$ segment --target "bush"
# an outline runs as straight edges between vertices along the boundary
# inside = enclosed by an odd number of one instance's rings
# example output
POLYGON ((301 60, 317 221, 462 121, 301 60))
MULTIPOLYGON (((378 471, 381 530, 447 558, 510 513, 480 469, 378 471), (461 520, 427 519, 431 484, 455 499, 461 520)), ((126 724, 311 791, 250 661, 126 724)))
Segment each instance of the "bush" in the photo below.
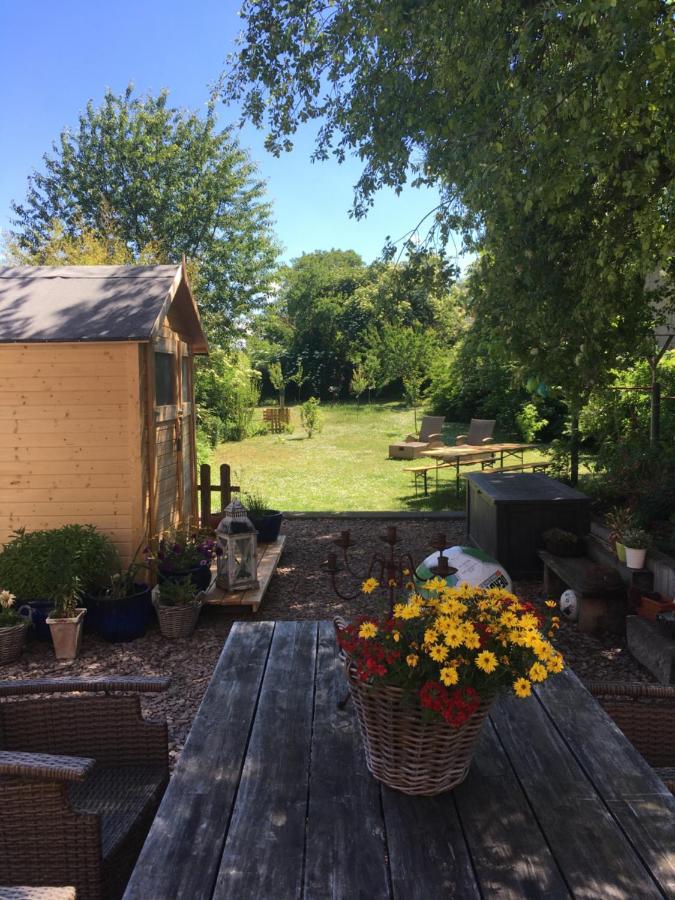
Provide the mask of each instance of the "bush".
POLYGON ((84 593, 95 593, 108 584, 113 573, 119 570, 120 562, 116 549, 109 538, 99 532, 92 525, 68 525, 58 529, 27 532, 21 528, 0 553, 0 584, 22 601, 36 599, 51 599, 56 591, 67 585, 78 584, 84 593))
POLYGON ((606 444, 600 452, 596 463, 598 471, 592 485, 592 492, 603 505, 622 505, 628 507, 637 523, 644 526, 652 526, 656 523, 668 521, 675 506, 675 452, 670 444, 666 444, 653 448, 636 447, 625 444, 606 444))
POLYGON ((301 420, 303 428, 305 429, 309 438, 311 438, 314 432, 319 432, 321 429, 320 401, 314 397, 310 397, 301 407, 301 420))
POLYGON ((260 396, 260 374, 251 368, 249 360, 243 352, 226 353, 223 349, 213 349, 208 360, 199 364, 196 370, 195 393, 199 431, 205 436, 212 447, 225 440, 242 441, 249 433, 256 405, 260 396))

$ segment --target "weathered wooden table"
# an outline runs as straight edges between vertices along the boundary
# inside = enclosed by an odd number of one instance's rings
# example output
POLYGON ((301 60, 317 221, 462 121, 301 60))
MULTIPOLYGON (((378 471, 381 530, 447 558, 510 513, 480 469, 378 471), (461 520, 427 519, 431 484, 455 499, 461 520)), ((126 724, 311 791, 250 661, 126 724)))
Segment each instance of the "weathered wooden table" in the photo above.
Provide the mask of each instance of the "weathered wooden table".
POLYGON ((410 798, 381 786, 366 771, 351 704, 338 708, 346 687, 329 622, 235 623, 223 651, 158 814, 126 892, 126 900, 225 898, 268 900, 299 898, 430 900, 441 898, 576 898, 641 900, 675 895, 675 799, 571 673, 558 676, 527 700, 500 700, 486 724, 467 781, 453 792, 434 798, 410 798))
POLYGON ((519 457, 522 464, 524 451, 538 447, 538 444, 526 443, 505 443, 501 442, 478 445, 467 445, 447 446, 421 451, 421 456, 435 460, 438 468, 455 466, 456 493, 459 494, 460 474, 460 466, 477 463, 485 464, 491 461, 498 461, 500 469, 509 457, 519 457))

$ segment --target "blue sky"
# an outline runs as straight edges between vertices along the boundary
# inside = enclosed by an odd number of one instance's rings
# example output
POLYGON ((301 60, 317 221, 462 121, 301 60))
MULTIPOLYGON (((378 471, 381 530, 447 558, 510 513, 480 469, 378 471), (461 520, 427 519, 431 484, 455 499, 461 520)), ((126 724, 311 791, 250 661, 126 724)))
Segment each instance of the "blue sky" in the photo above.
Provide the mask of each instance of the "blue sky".
MULTIPOLYGON (((205 105, 210 86, 217 78, 239 30, 238 3, 231 0, 194 0, 190 5, 172 0, 119 0, 102 4, 88 0, 0 0, 0 54, 4 72, 0 94, 2 113, 0 128, 0 230, 10 227, 11 201, 24 198, 28 173, 41 166, 41 158, 63 127, 74 124, 90 98, 99 103, 107 86, 120 93, 131 80, 140 94, 168 88, 172 104, 197 109, 205 105)), ((407 189, 398 197, 391 191, 382 192, 366 220, 356 221, 348 215, 360 166, 354 159, 341 166, 334 161, 312 164, 313 130, 298 135, 294 151, 277 160, 263 149, 263 134, 248 126, 241 133, 242 144, 250 150, 268 184, 285 260, 315 249, 356 249, 368 263, 380 253, 387 234, 395 239, 406 233, 438 202, 435 191, 407 189)), ((237 111, 222 106, 219 115, 223 123, 235 120, 237 111)))

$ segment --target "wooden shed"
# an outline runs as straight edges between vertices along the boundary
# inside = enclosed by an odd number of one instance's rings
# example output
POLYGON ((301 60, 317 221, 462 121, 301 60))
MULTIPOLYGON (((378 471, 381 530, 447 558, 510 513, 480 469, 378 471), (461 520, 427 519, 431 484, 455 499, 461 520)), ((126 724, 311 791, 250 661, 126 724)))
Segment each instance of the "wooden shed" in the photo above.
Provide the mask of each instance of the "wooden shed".
POLYGON ((32 530, 72 523, 91 523, 111 536, 127 561, 147 536, 197 516, 193 355, 208 353, 207 344, 183 265, 151 266, 0 267, 0 545, 20 526, 32 530))

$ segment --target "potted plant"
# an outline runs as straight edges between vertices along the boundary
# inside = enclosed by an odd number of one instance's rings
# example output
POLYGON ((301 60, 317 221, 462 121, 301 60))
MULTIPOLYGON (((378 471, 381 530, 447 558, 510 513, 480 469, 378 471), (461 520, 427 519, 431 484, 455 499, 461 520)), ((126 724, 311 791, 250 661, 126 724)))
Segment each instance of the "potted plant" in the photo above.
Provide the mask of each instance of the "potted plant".
POLYGON ((623 541, 625 545, 626 555, 626 564, 628 568, 635 569, 643 569, 647 551, 650 541, 650 537, 644 530, 633 527, 626 530, 623 535, 623 541))
POLYGON ((30 609, 24 606, 19 609, 14 609, 16 597, 7 590, 0 590, 0 665, 12 662, 20 656, 24 645, 26 633, 31 621, 30 609))
POLYGON ((211 562, 218 553, 216 542, 212 534, 204 530, 183 526, 163 533, 146 548, 146 558, 148 563, 157 573, 159 583, 169 580, 176 581, 189 577, 197 589, 204 591, 208 589, 212 579, 211 562))
POLYGON ((198 593, 195 585, 189 575, 176 580, 166 580, 153 590, 153 603, 157 612, 161 634, 165 637, 172 639, 188 637, 192 634, 196 626, 202 606, 201 594, 198 593))
POLYGON ((108 587, 96 597, 97 627, 100 636, 110 642, 128 642, 143 636, 149 623, 152 611, 151 590, 149 585, 141 581, 140 572, 143 567, 140 563, 133 563, 126 569, 121 569, 112 575, 108 587))
POLYGON ((623 541, 623 533, 633 525, 633 516, 630 510, 624 507, 614 507, 606 514, 606 523, 610 533, 609 538, 612 545, 620 562, 626 563, 625 545, 623 541))
POLYGON ((542 536, 546 550, 551 554, 563 557, 573 557, 583 555, 583 543, 577 535, 569 531, 559 528, 552 528, 543 532, 542 536))
POLYGON ((80 646, 84 617, 88 609, 78 605, 81 599, 82 593, 77 576, 65 582, 54 589, 53 596, 53 608, 46 620, 50 630, 56 658, 60 660, 71 660, 77 658, 80 646))
MULTIPOLYGON (((27 532, 23 529, 18 529, 0 553, 0 584, 16 596, 18 602, 28 605, 32 611, 33 633, 38 639, 49 640, 50 632, 46 620, 54 604, 53 597, 54 587, 77 577, 83 599, 89 595, 95 595, 119 566, 118 554, 110 539, 89 525, 67 525, 60 528, 27 532)), ((85 600, 85 606, 92 601, 85 600)))
POLYGON ((257 531, 259 543, 273 543, 278 539, 283 518, 283 513, 278 510, 271 509, 268 500, 262 492, 256 491, 250 491, 244 495, 243 502, 249 518, 257 531))
MULTIPOLYGON (((389 786, 409 794, 433 795, 457 786, 467 775, 475 742, 495 696, 501 692, 510 692, 521 698, 531 695, 533 683, 542 682, 563 668, 563 658, 546 637, 555 632, 559 622, 503 590, 468 586, 449 588, 441 577, 425 582, 422 592, 412 594, 407 602, 396 604, 387 618, 362 617, 351 625, 335 620, 339 645, 346 658, 347 676, 360 727, 368 767, 372 774, 389 786)), ((375 579, 368 579, 362 588, 369 593, 378 585, 375 579)), ((556 601, 547 601, 546 606, 552 612, 556 601)))

